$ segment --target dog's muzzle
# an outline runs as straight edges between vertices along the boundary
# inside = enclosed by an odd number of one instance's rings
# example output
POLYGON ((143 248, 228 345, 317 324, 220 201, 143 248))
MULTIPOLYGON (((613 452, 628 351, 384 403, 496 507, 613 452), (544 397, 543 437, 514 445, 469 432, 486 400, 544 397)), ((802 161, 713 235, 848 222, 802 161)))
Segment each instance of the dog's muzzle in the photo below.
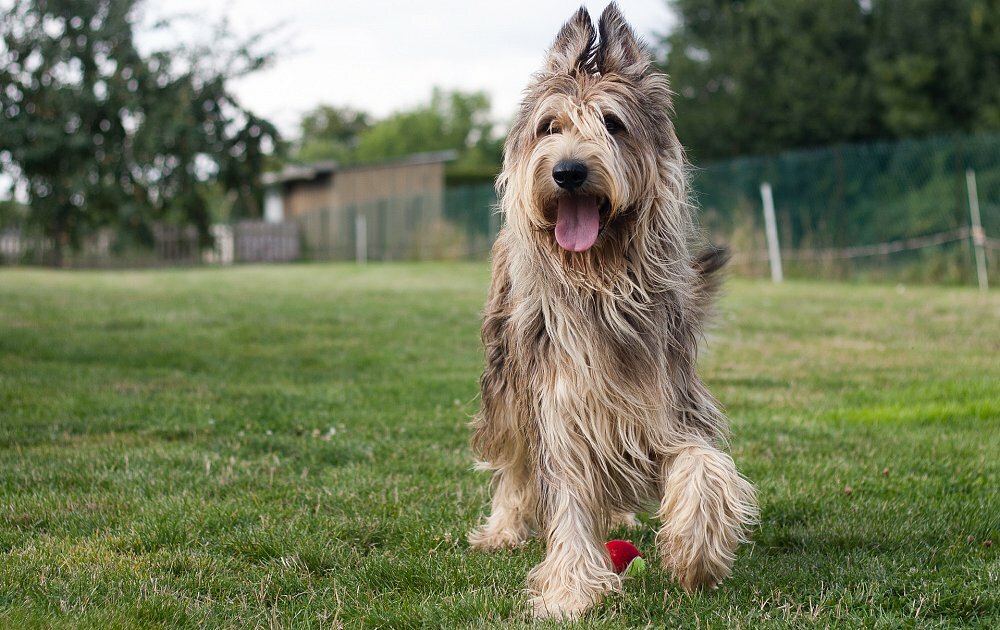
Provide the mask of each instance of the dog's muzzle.
POLYGON ((552 175, 554 180, 560 188, 569 191, 575 190, 581 186, 586 182, 588 174, 588 169, 585 163, 579 160, 561 160, 555 166, 552 171, 552 175))

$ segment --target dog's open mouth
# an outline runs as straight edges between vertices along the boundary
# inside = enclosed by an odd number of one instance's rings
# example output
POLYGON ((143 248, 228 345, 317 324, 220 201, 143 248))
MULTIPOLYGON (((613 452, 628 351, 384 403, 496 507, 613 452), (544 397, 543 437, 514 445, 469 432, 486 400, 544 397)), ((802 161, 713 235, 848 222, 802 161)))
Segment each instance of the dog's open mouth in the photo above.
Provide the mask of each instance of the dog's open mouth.
POLYGON ((606 209, 607 201, 595 196, 575 195, 565 195, 558 198, 555 232, 556 241, 563 249, 573 252, 583 252, 593 246, 596 241, 600 231, 602 210, 606 209))

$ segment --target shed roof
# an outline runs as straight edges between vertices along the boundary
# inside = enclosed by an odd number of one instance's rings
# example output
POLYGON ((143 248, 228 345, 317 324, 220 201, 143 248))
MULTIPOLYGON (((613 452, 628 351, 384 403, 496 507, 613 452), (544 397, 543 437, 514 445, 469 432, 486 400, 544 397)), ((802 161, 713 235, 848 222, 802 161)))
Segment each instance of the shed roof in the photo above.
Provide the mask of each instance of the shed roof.
POLYGON ((450 161, 457 158, 457 150, 442 151, 413 154, 396 159, 381 162, 356 164, 341 166, 333 161, 325 161, 304 165, 292 165, 286 166, 279 172, 269 172, 262 175, 261 180, 264 185, 269 186, 301 181, 312 181, 339 171, 371 170, 392 167, 430 164, 450 161))

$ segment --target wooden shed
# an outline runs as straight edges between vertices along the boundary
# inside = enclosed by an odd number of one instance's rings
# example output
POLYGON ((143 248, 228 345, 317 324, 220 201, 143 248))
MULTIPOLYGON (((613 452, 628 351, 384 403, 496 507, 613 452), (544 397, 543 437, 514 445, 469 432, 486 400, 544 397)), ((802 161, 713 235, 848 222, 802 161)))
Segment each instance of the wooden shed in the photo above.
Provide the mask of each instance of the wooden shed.
POLYGON ((271 222, 294 221, 300 224, 306 255, 313 258, 347 259, 362 258, 385 260, 435 257, 444 223, 444 165, 457 156, 454 151, 412 155, 383 163, 343 166, 330 162, 287 167, 282 172, 265 174, 263 181, 267 189, 265 197, 265 218, 271 222))

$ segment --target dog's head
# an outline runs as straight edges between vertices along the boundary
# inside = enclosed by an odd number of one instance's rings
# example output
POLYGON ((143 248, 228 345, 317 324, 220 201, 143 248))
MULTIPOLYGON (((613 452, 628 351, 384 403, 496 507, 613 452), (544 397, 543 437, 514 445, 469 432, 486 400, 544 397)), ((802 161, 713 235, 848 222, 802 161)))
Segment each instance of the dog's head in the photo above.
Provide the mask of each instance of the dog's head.
POLYGON ((651 209, 677 202, 684 194, 683 155, 670 122, 670 94, 666 77, 653 68, 650 56, 614 3, 601 14, 596 31, 586 8, 581 8, 561 29, 549 51, 543 67, 530 84, 505 146, 504 170, 500 182, 509 221, 546 242, 553 252, 570 261, 583 252, 595 253, 606 247, 620 247, 633 238, 651 209))

